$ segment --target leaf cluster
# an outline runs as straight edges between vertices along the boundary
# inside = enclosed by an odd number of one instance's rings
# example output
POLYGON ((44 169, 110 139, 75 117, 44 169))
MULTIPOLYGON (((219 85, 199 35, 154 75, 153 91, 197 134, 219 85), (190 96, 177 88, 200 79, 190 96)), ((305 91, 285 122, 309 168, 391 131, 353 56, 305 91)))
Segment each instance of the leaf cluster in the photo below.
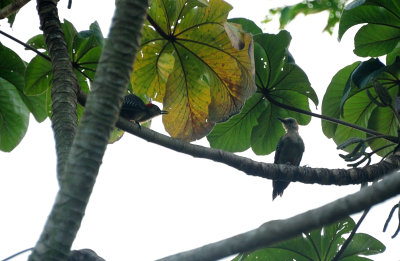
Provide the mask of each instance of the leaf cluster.
MULTIPOLYGON (((279 243, 267 248, 260 249, 250 253, 243 253, 234 258, 233 261, 244 261, 289 260, 305 261, 310 260, 333 260, 346 240, 346 234, 349 234, 355 227, 354 221, 349 217, 340 221, 298 236, 290 240, 279 243)), ((348 261, 355 260, 372 260, 361 256, 370 255, 374 255, 385 251, 385 246, 377 239, 367 234, 361 233, 356 233, 350 243, 337 260, 344 260, 348 261)))
POLYGON ((318 98, 315 92, 312 88, 306 74, 294 61, 294 59, 288 50, 290 44, 291 38, 290 34, 286 31, 282 31, 276 35, 264 33, 253 22, 243 18, 229 20, 232 22, 242 25, 243 29, 253 34, 254 45, 255 77, 255 81, 258 91, 251 98, 246 101, 245 105, 240 113, 234 116, 228 121, 216 125, 213 130, 207 137, 211 147, 217 148, 233 152, 243 151, 251 147, 254 152, 259 155, 265 155, 274 151, 278 142, 279 138, 283 135, 284 131, 278 118, 292 117, 296 119, 300 124, 305 125, 309 123, 312 118, 308 115, 302 114, 283 107, 282 104, 298 108, 306 111, 310 111, 309 104, 309 98, 313 101, 315 105, 318 105, 318 98))
MULTIPOLYGON (((302 14, 307 15, 314 14, 326 11, 329 13, 327 23, 324 30, 331 34, 333 33, 334 26, 340 21, 341 15, 346 2, 349 0, 307 0, 296 4, 272 9, 269 10, 271 16, 279 14, 280 27, 282 29, 289 23, 294 20, 297 15, 302 14)), ((268 15, 263 22, 267 23, 273 19, 268 15)))
MULTIPOLYGON (((15 52, 0 44, 0 84, 2 87, 0 91, 2 100, 0 103, 0 150, 6 151, 10 151, 17 146, 24 136, 29 124, 29 115, 31 112, 37 121, 41 122, 51 115, 51 90, 53 74, 50 60, 47 55, 46 46, 43 35, 37 35, 28 40, 27 44, 38 50, 44 50, 44 52, 37 55, 28 63, 24 62, 15 52)), ((96 21, 91 25, 89 30, 78 33, 71 22, 65 20, 62 26, 65 38, 74 67, 74 71, 79 83, 81 91, 89 92, 89 85, 87 79, 92 80, 94 77, 101 51, 104 39, 96 21)), ((83 108, 78 105, 78 114, 82 114, 83 108)))
MULTIPOLYGON (((339 27, 339 39, 341 39, 344 33, 351 27, 358 24, 366 23, 357 32, 354 39, 355 47, 354 52, 361 57, 369 56, 373 57, 386 55, 386 65, 377 58, 371 58, 366 61, 356 62, 340 70, 333 78, 326 91, 322 104, 322 114, 341 119, 347 122, 374 130, 382 134, 381 136, 372 137, 364 132, 330 122, 322 122, 322 128, 324 133, 328 138, 332 138, 338 146, 349 139, 356 137, 363 140, 374 152, 383 157, 393 151, 395 143, 387 136, 394 137, 398 135, 398 113, 395 102, 400 92, 399 86, 400 74, 399 46, 400 34, 400 10, 397 1, 391 0, 378 1, 370 0, 352 2, 344 9, 339 27)), ((340 146, 345 150, 354 154, 357 144, 352 146, 340 146)))

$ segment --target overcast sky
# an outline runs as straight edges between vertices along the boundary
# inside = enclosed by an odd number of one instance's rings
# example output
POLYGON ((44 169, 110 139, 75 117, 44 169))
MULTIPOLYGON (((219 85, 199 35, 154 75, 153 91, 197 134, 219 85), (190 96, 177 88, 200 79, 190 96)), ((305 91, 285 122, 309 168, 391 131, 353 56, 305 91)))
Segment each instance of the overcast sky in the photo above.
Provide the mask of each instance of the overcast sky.
MULTIPOLYGON (((272 181, 253 177, 221 164, 180 154, 126 134, 120 141, 108 147, 85 217, 73 247, 74 249, 91 248, 108 261, 121 260, 152 260, 193 248, 253 229, 270 220, 287 218, 305 211, 325 204, 339 197, 358 191, 359 186, 324 186, 293 183, 286 189, 283 197, 271 202, 272 181)), ((55 170, 56 162, 53 136, 49 119, 39 125, 32 117, 28 132, 18 147, 10 153, 0 152, 1 173, 0 178, 0 198, 2 213, 0 221, 0 260, 21 250, 34 246, 53 203, 57 188, 55 170)), ((340 44, 335 37, 322 32, 328 14, 322 14, 306 17, 301 15, 287 27, 293 39, 289 48, 297 63, 307 74, 321 101, 332 76, 341 68, 359 59, 352 52, 354 29, 347 33, 340 44)), ((303 137, 306 148, 301 165, 313 167, 341 168, 345 167, 333 142, 322 135, 320 120, 314 118, 310 125, 301 127, 300 133, 303 137)), ((104 35, 107 35, 115 1, 98 1, 94 0, 74 1, 71 10, 66 9, 67 1, 59 1, 60 18, 70 20, 79 31, 87 29, 95 19, 99 22, 104 35)), ((393 260, 399 257, 397 248, 400 239, 389 239, 398 223, 393 220, 388 233, 381 232, 388 213, 397 200, 392 200, 387 203, 373 208, 360 229, 380 239, 388 248, 385 254, 371 257, 375 260, 393 260)), ((278 33, 277 22, 265 25, 260 24, 270 7, 297 2, 278 0, 273 1, 257 0, 246 1, 230 0, 234 8, 229 17, 245 17, 257 22, 266 33, 278 33)), ((24 42, 40 32, 35 4, 32 0, 18 15, 13 29, 9 29, 5 21, 0 21, 1 28, 24 42)), ((28 62, 33 55, 0 36, 0 42, 13 49, 28 62)), ((272 162, 274 156, 255 156, 251 150, 240 154, 259 161, 272 162)), ((165 133, 160 117, 153 122, 153 129, 165 133)), ((208 142, 204 139, 196 143, 208 146, 208 142)), ((13 260, 27 260, 25 255, 13 260)))

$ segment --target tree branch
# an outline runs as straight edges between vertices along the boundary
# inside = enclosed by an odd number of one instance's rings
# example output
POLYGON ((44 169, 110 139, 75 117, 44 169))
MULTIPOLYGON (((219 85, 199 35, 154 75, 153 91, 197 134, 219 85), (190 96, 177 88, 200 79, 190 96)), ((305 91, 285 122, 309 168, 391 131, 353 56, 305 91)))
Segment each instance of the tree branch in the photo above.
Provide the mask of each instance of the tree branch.
POLYGON ((0 19, 2 19, 6 18, 12 14, 16 12, 30 1, 31 0, 14 0, 14 2, 12 2, 8 5, 0 9, 0 19))
POLYGON ((116 125, 120 129, 151 142, 179 152, 187 154, 195 157, 208 159, 225 164, 244 172, 248 175, 277 180, 288 181, 298 181, 303 183, 312 184, 317 183, 323 185, 342 185, 357 184, 374 181, 395 170, 400 169, 400 154, 390 156, 385 160, 379 163, 361 168, 341 169, 312 168, 308 167, 298 167, 294 166, 259 162, 218 149, 208 148, 198 145, 191 144, 156 132, 147 128, 141 128, 134 124, 120 117, 116 125))
POLYGON ((303 213, 284 220, 276 220, 265 223, 258 228, 232 237, 191 250, 166 257, 157 261, 184 261, 188 260, 195 261, 202 261, 215 260, 242 252, 251 251, 280 242, 329 224, 361 211, 399 194, 400 180, 400 172, 394 172, 383 179, 383 180, 363 189, 358 192, 334 201, 323 206, 303 213))
POLYGON ((7 33, 0 30, 0 34, 2 34, 8 38, 25 47, 25 48, 30 50, 34 52, 38 55, 47 60, 51 62, 51 61, 50 57, 42 53, 33 47, 27 44, 12 36, 7 33))

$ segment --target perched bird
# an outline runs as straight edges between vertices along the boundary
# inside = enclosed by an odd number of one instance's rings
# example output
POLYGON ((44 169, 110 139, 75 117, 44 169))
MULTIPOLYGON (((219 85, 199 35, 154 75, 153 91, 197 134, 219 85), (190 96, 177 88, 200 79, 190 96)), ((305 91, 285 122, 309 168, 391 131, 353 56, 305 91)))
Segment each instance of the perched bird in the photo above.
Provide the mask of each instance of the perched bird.
POLYGON ((134 121, 139 124, 147 121, 151 119, 156 116, 163 114, 167 114, 168 112, 160 109, 157 105, 150 103, 146 104, 137 96, 133 94, 127 94, 124 98, 120 113, 120 116, 131 121, 134 121))
MULTIPOLYGON (((277 164, 286 164, 295 166, 299 166, 305 147, 303 141, 298 132, 298 125, 297 121, 293 118, 278 118, 281 122, 286 132, 280 139, 276 149, 274 163, 277 164)), ((284 191, 290 182, 275 180, 273 180, 273 196, 272 194, 273 201, 278 195, 281 197, 284 191)))

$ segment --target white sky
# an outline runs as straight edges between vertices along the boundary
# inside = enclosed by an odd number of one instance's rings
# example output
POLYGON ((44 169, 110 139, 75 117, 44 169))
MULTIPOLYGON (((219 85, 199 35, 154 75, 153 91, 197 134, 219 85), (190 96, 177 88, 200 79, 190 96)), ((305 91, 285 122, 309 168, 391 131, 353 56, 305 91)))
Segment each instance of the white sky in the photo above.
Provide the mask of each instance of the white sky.
MULTIPOLYGON (((122 140, 108 147, 85 217, 73 247, 75 249, 90 248, 107 260, 152 260, 193 248, 253 229, 265 222, 274 219, 283 219, 327 203, 337 198, 357 191, 360 186, 324 186, 293 183, 286 189, 283 197, 271 202, 272 181, 250 176, 221 164, 180 154, 126 134, 122 140)), ((0 260, 12 254, 35 245, 54 200, 58 188, 55 175, 56 162, 53 136, 49 120, 39 125, 32 117, 27 134, 18 147, 10 153, 0 152, 0 204, 2 211, 0 222, 0 260)), ((352 52, 354 29, 347 33, 341 43, 336 42, 336 37, 322 32, 327 17, 326 13, 305 17, 301 15, 287 27, 293 38, 290 50, 299 66, 306 72, 321 101, 326 88, 334 74, 341 68, 359 59, 352 52)), ((323 136, 319 119, 313 119, 310 125, 301 127, 300 133, 305 141, 306 150, 301 164, 316 167, 341 168, 346 166, 338 156, 334 143, 323 136)), ((78 30, 86 30, 94 20, 98 21, 105 36, 108 31, 115 1, 100 1, 93 0, 73 1, 72 10, 66 10, 67 0, 59 2, 60 18, 70 20, 78 30)), ((389 239, 398 223, 393 219, 388 233, 381 232, 388 213, 397 200, 392 200, 372 209, 360 229, 380 239, 387 247, 385 254, 370 257, 375 260, 393 260, 400 256, 396 248, 400 239, 389 239)), ((1 29, 24 41, 39 33, 39 24, 34 0, 30 2, 18 15, 13 29, 9 29, 5 21, 0 22, 1 29)), ((249 1, 231 0, 233 7, 230 17, 246 17, 260 24, 270 7, 297 2, 278 0, 253 0, 249 1)), ((28 61, 33 55, 0 36, 0 42, 13 49, 28 61)), ((250 150, 241 154, 259 161, 272 162, 273 156, 256 157, 250 150)), ((261 25, 264 32, 277 33, 277 23, 261 25)), ((153 129, 165 133, 159 117, 153 123, 153 129)), ((207 140, 203 139, 197 143, 208 146, 207 140)), ((13 260, 26 260, 27 254, 13 260)))

